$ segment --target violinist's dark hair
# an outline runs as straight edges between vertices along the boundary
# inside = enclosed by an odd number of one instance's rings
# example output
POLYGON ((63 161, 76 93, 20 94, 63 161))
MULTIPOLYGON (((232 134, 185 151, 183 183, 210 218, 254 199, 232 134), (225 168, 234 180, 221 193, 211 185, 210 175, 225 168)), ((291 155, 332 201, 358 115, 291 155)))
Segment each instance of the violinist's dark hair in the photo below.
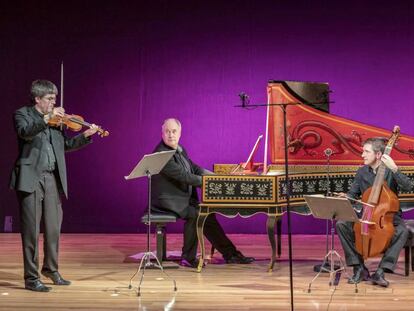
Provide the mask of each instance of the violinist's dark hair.
POLYGON ((371 145, 373 150, 375 153, 379 152, 384 153, 385 147, 388 140, 389 139, 387 139, 383 137, 375 137, 371 138, 368 138, 368 139, 364 141, 363 145, 369 144, 371 145))
POLYGON ((42 98, 44 96, 48 94, 53 94, 57 95, 58 94, 58 90, 55 84, 54 85, 51 81, 45 80, 36 80, 32 82, 31 87, 31 100, 34 104, 35 98, 38 97, 42 98))

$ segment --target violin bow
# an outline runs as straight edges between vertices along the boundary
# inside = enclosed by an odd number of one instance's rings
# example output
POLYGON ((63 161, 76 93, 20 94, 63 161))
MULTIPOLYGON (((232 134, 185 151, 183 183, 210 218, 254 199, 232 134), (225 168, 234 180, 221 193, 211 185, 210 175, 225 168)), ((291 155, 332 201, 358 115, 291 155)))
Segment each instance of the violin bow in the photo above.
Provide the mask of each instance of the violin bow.
MULTIPOLYGON (((63 97, 64 85, 64 65, 62 60, 61 64, 61 68, 60 77, 61 78, 60 85, 60 107, 63 108, 63 97)), ((62 131, 63 129, 63 125, 62 123, 60 127, 62 131)))
POLYGON ((334 195, 338 197, 345 198, 354 202, 371 207, 375 207, 376 206, 371 204, 361 201, 363 200, 358 200, 350 197, 345 194, 342 194, 337 192, 333 192, 334 195))

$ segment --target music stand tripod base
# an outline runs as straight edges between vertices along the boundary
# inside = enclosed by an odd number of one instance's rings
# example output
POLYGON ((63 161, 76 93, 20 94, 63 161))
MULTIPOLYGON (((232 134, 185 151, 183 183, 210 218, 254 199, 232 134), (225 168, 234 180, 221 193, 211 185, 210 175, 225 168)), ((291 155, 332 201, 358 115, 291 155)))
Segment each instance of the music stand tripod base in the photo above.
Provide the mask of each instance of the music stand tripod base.
POLYGON ((141 272, 141 276, 137 290, 137 296, 140 297, 141 295, 141 285, 142 285, 146 269, 160 269, 163 274, 169 279, 173 282, 174 290, 175 293, 177 290, 177 288, 175 279, 172 278, 165 272, 163 267, 156 256, 153 252, 146 252, 141 259, 138 270, 135 273, 131 278, 130 280, 129 289, 132 289, 132 281, 135 276, 141 272), (156 261, 156 263, 150 261, 152 256, 156 261))
MULTIPOLYGON (((320 270, 310 282, 308 288, 308 293, 310 293, 312 284, 319 276, 324 271, 329 273, 329 287, 339 284, 340 274, 343 270, 345 274, 349 279, 349 276, 346 271, 345 266, 341 257, 334 247, 335 229, 335 220, 354 221, 358 221, 358 218, 350 203, 347 199, 334 197, 326 197, 322 195, 310 195, 304 197, 312 213, 315 218, 330 220, 331 226, 331 248, 325 256, 320 270), (328 269, 324 266, 327 261, 329 261, 330 265, 328 269), (338 267, 335 267, 335 263, 338 263, 338 267)), ((358 293, 358 287, 356 282, 355 285, 355 293, 358 293)))

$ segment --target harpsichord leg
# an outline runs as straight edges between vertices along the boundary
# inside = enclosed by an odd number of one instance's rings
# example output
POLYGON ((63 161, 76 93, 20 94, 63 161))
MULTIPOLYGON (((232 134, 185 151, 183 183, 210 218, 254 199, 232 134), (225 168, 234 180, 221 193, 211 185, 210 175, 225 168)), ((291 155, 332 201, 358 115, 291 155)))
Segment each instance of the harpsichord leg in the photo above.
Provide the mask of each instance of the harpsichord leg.
POLYGON ((205 220, 208 215, 209 214, 201 214, 201 212, 198 216, 197 223, 197 234, 201 255, 199 259, 198 267, 197 268, 197 272, 201 272, 204 262, 205 255, 205 251, 204 238, 203 229, 205 220))
POLYGON ((266 226, 267 224, 267 232, 270 244, 271 244, 272 251, 271 260, 269 266, 269 271, 273 271, 273 269, 276 259, 276 246, 274 233, 275 225, 277 217, 276 215, 268 215, 267 221, 266 226))

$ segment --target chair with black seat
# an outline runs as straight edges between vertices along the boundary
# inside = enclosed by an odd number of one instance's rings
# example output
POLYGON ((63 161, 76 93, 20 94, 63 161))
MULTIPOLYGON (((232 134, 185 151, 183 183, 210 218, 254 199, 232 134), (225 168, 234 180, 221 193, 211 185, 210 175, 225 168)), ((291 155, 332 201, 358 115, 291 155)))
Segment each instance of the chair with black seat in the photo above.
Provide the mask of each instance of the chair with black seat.
MULTIPOLYGON (((166 225, 169 223, 175 223, 177 218, 175 215, 166 213, 151 212, 150 218, 151 224, 154 224, 156 231, 156 255, 160 263, 164 266, 163 263, 167 258, 166 253, 167 236, 166 233, 166 225)), ((148 219, 148 214, 144 214, 141 219, 141 223, 148 224, 149 220, 148 219)))
POLYGON ((409 234, 406 243, 404 247, 405 253, 405 275, 409 277, 410 271, 414 271, 414 262, 413 258, 414 246, 414 220, 405 220, 405 224, 407 229, 408 229, 409 234))

